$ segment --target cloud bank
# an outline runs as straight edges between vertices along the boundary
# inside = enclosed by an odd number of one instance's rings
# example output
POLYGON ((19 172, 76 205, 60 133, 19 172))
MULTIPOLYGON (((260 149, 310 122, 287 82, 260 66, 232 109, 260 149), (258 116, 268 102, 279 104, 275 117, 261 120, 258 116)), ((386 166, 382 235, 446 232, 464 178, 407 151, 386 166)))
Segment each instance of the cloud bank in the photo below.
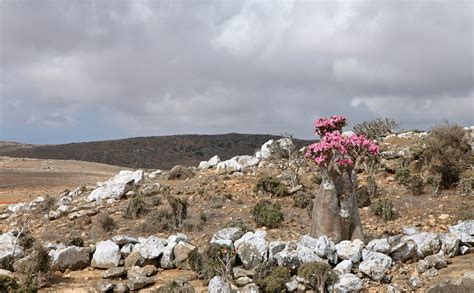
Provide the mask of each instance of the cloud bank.
POLYGON ((464 125, 474 125, 473 1, 99 1, 24 1, 0 1, 0 139, 37 143, 55 143, 137 136, 197 133, 225 133, 230 132, 278 134, 288 132, 302 138, 312 138, 312 121, 319 116, 342 114, 354 123, 382 116, 394 117, 405 129, 416 128, 427 129, 444 119, 464 125))

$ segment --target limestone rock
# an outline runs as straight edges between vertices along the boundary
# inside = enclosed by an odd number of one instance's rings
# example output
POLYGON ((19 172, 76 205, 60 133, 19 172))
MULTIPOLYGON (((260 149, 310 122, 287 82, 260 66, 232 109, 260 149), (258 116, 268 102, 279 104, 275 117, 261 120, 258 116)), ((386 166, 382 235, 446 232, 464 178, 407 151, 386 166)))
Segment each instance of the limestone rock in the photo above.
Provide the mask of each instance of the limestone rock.
POLYGON ((363 247, 364 247, 364 243, 358 239, 357 239, 353 241, 352 242, 347 240, 343 241, 335 245, 338 258, 341 259, 346 259, 350 260, 354 263, 358 263, 360 260, 362 255, 361 255, 363 247))
POLYGON ((262 262, 267 260, 268 243, 265 238, 266 236, 266 231, 258 229, 254 232, 248 232, 239 239, 234 242, 235 249, 239 257, 243 264, 244 268, 251 269, 255 267, 262 262))
POLYGON ((460 223, 456 225, 452 226, 449 227, 449 231, 459 237, 462 243, 467 244, 473 246, 474 244, 474 220, 469 220, 460 223))
POLYGON ((167 243, 167 240, 153 236, 149 236, 145 241, 135 245, 134 250, 138 251, 143 258, 147 260, 159 258, 162 255, 164 250, 167 243))
POLYGON ((127 244, 135 244, 139 242, 137 239, 129 236, 123 235, 116 235, 111 238, 111 240, 121 247, 127 244))
POLYGON ((237 227, 231 227, 229 228, 225 228, 220 230, 215 233, 214 234, 212 238, 210 243, 213 244, 217 244, 222 245, 233 248, 233 242, 238 239, 243 236, 241 235, 243 234, 241 229, 237 227))
POLYGON ((151 278, 143 276, 136 276, 138 277, 128 278, 127 285, 127 287, 131 290, 136 290, 141 289, 145 287, 150 284, 154 283, 154 282, 153 278, 151 278))
POLYGON ((92 267, 101 268, 112 268, 118 266, 121 258, 120 250, 119 246, 112 241, 108 240, 104 241, 98 243, 94 252, 91 265, 92 267))
POLYGON ((451 233, 444 233, 440 235, 441 245, 441 249, 444 253, 446 255, 449 257, 453 257, 457 255, 459 251, 460 241, 459 237, 455 234, 451 233))
POLYGON ((385 254, 390 253, 391 249, 391 247, 387 239, 383 238, 385 239, 375 239, 371 241, 367 244, 366 249, 371 251, 383 253, 385 254))
POLYGON ((419 258, 423 258, 429 255, 438 253, 441 247, 440 238, 438 233, 423 232, 409 236, 406 236, 406 238, 414 241, 417 245, 417 254, 419 258))
POLYGON ((0 262, 7 258, 14 256, 15 258, 19 258, 23 256, 23 252, 22 248, 17 245, 15 246, 16 241, 17 241, 15 236, 11 232, 7 232, 0 235, 0 262))
POLYGON ((345 292, 343 293, 350 292, 358 292, 362 289, 363 285, 363 281, 355 275, 349 273, 347 274, 340 275, 337 281, 334 285, 334 292, 345 292))
POLYGON ((112 198, 116 199, 121 197, 135 185, 139 183, 143 180, 144 175, 142 170, 132 171, 127 170, 123 170, 116 175, 112 178, 107 181, 101 186, 92 191, 88 198, 90 202, 91 201, 99 201, 112 198))
POLYGON ((71 247, 62 248, 55 250, 50 250, 49 254, 52 260, 51 265, 52 269, 63 272, 68 269, 71 270, 80 270, 85 268, 90 265, 90 249, 85 247, 69 246, 71 247))
POLYGON ((418 257, 417 256, 417 244, 412 240, 407 240, 398 244, 393 247, 390 255, 394 261, 404 261, 418 257))
POLYGON ((105 279, 108 278, 112 278, 119 277, 125 274, 125 268, 123 267, 117 267, 115 268, 111 268, 107 270, 102 273, 102 277, 105 279))
POLYGON ((231 287, 230 285, 223 277, 219 276, 215 276, 209 281, 208 288, 208 293, 231 293, 231 287))
POLYGON ((189 254, 196 250, 196 247, 188 243, 181 241, 174 247, 174 264, 177 268, 184 269, 190 269, 190 266, 188 262, 188 258, 189 254))

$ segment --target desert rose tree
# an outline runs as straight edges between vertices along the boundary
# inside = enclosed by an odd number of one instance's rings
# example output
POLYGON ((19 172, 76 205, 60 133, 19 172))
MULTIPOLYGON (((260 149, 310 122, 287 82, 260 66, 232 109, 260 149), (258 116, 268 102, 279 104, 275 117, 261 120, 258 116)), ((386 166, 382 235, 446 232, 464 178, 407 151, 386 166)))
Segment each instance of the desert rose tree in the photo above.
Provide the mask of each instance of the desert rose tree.
POLYGON ((337 243, 343 240, 364 239, 355 190, 357 186, 356 168, 367 160, 379 155, 379 146, 362 135, 353 134, 346 136, 341 133, 342 128, 346 125, 346 119, 341 116, 333 116, 329 118, 321 118, 315 121, 315 133, 321 137, 320 141, 309 146, 305 155, 316 163, 320 167, 322 174, 322 181, 319 192, 315 197, 312 214, 311 237, 318 237, 325 235, 332 238, 337 243))

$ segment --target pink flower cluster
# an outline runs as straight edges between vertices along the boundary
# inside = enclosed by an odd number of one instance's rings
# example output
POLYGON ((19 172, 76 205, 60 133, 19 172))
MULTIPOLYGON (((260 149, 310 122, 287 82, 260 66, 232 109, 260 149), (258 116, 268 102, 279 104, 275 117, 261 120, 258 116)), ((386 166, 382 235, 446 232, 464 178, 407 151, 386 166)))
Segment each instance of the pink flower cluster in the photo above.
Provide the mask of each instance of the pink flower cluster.
POLYGON ((315 121, 314 126, 315 130, 315 134, 322 136, 323 136, 327 133, 334 131, 341 131, 344 126, 346 126, 346 118, 342 116, 336 115, 333 116, 329 118, 320 118, 315 121))
MULTIPOLYGON (((320 142, 308 146, 305 156, 314 160, 317 165, 323 166, 327 166, 332 159, 341 167, 348 168, 353 167, 356 162, 371 156, 375 156, 379 154, 379 146, 372 141, 367 139, 364 135, 358 135, 345 136, 341 134, 340 129, 332 130, 331 131, 321 132, 323 134, 320 142)), ((334 116, 329 119, 318 119, 315 123, 317 131, 320 129, 333 129, 345 125, 345 118, 340 116, 334 116), (318 128, 318 124, 322 126, 322 128, 318 128), (333 122, 329 121, 334 118, 333 122)))

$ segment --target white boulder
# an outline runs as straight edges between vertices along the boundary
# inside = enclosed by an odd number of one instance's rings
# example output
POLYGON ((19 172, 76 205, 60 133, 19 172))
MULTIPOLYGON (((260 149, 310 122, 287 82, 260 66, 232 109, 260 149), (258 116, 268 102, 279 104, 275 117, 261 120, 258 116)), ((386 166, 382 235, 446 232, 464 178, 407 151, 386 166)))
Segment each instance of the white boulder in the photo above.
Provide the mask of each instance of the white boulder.
POLYGON ((92 267, 101 268, 109 268, 118 267, 121 257, 120 249, 118 245, 110 240, 106 240, 108 241, 103 241, 98 243, 94 252, 91 264, 92 267))
POLYGON ((144 175, 143 170, 132 171, 126 170, 122 170, 116 175, 112 178, 107 181, 101 186, 93 190, 88 197, 89 201, 100 201, 106 199, 117 199, 123 196, 132 187, 136 184, 140 183, 143 179, 144 175))

